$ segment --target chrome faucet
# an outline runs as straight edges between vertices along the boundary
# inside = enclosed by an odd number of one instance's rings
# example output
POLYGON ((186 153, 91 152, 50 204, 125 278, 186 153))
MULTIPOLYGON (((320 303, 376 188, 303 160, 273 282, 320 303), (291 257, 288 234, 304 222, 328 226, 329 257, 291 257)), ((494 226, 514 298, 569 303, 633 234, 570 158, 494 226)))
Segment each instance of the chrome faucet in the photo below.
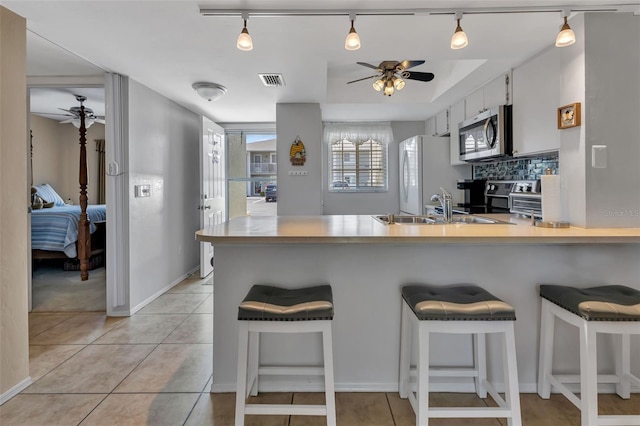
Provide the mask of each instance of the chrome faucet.
POLYGON ((437 194, 432 195, 431 200, 433 202, 437 201, 440 202, 443 212, 443 216, 445 223, 452 223, 452 195, 440 186, 441 191, 443 195, 437 194))

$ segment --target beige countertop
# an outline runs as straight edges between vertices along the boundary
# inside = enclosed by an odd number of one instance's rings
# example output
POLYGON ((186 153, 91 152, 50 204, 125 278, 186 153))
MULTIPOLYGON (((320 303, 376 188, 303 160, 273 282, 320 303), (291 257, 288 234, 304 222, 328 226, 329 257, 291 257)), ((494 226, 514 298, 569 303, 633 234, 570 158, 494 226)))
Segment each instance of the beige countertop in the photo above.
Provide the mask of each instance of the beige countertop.
POLYGON ((196 240, 218 244, 338 244, 342 243, 357 244, 491 244, 495 243, 540 244, 567 244, 640 243, 640 228, 604 228, 590 229, 574 227, 560 229, 533 227, 530 220, 507 214, 487 214, 480 216, 490 217, 510 222, 511 224, 404 224, 384 225, 368 215, 271 216, 239 217, 225 223, 197 231, 196 240))

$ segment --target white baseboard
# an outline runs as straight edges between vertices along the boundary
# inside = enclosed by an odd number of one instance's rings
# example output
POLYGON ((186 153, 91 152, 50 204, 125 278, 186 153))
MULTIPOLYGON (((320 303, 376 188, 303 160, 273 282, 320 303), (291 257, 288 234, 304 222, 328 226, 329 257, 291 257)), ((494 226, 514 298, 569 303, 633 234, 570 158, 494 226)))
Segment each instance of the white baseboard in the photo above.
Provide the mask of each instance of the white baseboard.
POLYGON ((22 381, 14 386, 6 392, 0 395, 0 406, 12 398, 33 383, 31 377, 28 377, 22 381))
POLYGON ((130 310, 130 316, 133 315, 140 310, 155 300, 160 296, 187 278, 200 268, 197 266, 182 275, 171 283, 164 287, 160 290, 137 305, 130 310))

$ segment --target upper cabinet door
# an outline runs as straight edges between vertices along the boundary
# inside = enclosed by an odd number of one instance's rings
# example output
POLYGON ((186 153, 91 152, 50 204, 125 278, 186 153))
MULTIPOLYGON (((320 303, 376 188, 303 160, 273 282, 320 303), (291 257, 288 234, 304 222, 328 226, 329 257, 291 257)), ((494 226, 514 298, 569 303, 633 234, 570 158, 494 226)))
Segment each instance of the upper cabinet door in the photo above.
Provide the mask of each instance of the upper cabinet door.
POLYGON ((493 80, 483 87, 484 91, 484 96, 485 108, 488 109, 501 105, 508 105, 512 104, 511 88, 512 84, 512 73, 510 70, 493 80))
POLYGON ((459 123, 465 120, 465 101, 463 99, 450 107, 450 164, 455 165, 468 164, 459 159, 459 123))
POLYGON ((484 88, 482 87, 468 95, 465 99, 465 119, 471 118, 484 111, 485 107, 484 98, 484 88))
POLYGON ((435 123, 436 125, 436 135, 441 136, 448 136, 450 132, 449 108, 445 109, 447 110, 442 111, 438 114, 437 114, 435 123))
POLYGON ((559 105, 559 95, 561 91, 561 60, 562 50, 553 47, 514 70, 513 135, 513 156, 521 156, 560 150, 560 133, 557 127, 557 109, 559 105))

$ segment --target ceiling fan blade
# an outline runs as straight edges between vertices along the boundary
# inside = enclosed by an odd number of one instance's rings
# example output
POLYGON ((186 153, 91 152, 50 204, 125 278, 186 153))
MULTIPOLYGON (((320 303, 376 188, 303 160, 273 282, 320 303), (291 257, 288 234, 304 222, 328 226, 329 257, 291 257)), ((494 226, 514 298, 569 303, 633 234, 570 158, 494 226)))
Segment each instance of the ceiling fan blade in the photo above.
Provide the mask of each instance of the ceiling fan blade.
POLYGON ((423 60, 405 60, 401 62, 400 62, 398 66, 396 67, 400 70, 405 70, 425 63, 425 61, 423 60))
POLYGON ((435 76, 433 73, 417 72, 411 72, 405 71, 402 76, 402 78, 422 81, 427 82, 433 80, 435 76))
POLYGON ((104 119, 100 118, 98 118, 95 120, 97 123, 104 124, 106 123, 104 119))
POLYGON ((72 115, 68 114, 55 113, 47 112, 39 112, 33 111, 32 114, 41 115, 53 116, 66 117, 72 117, 72 115))
POLYGON ((380 66, 375 66, 367 63, 361 62, 356 62, 357 64, 373 69, 380 71, 383 71, 378 67, 380 66))
POLYGON ((61 108, 57 108, 59 109, 73 115, 76 115, 73 112, 73 111, 61 108))
POLYGON ((362 78, 355 80, 353 80, 346 83, 348 84, 365 80, 373 78, 380 77, 380 75, 373 75, 371 76, 362 78))
POLYGON ((60 121, 59 124, 71 123, 75 120, 73 119, 65 119, 67 120, 60 121))

